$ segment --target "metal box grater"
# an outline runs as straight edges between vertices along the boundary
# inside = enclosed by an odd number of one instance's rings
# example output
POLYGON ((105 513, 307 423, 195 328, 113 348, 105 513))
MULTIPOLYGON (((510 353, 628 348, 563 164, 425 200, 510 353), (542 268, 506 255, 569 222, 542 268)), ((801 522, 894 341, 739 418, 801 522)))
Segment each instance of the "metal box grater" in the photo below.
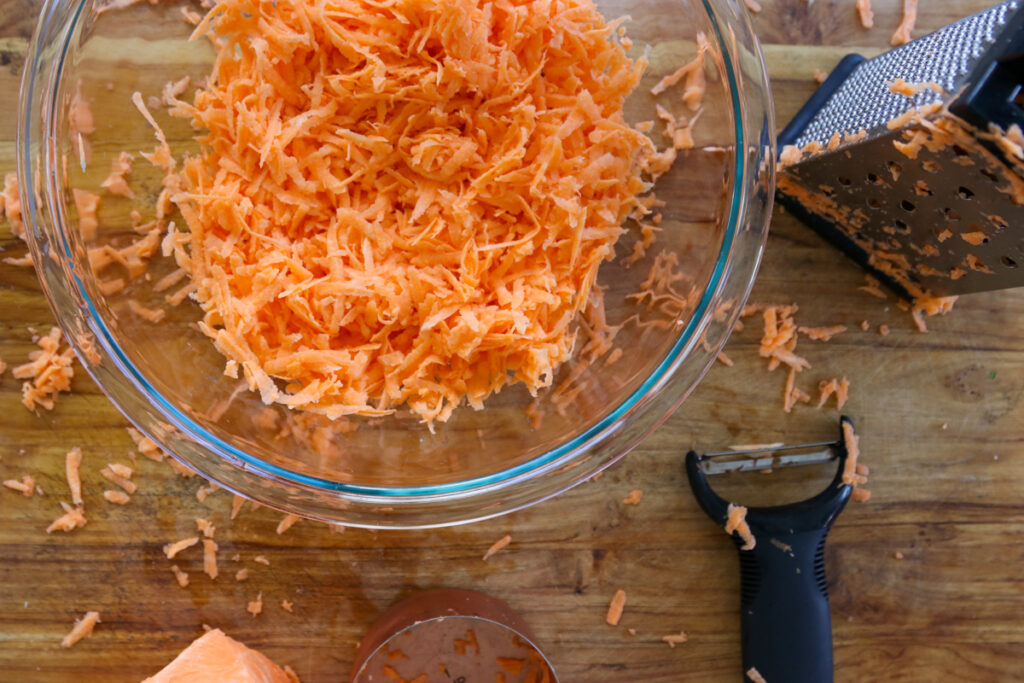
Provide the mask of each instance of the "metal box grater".
POLYGON ((1017 135, 1024 126, 1024 9, 1024 0, 1010 0, 869 60, 853 54, 844 59, 778 138, 783 160, 798 155, 796 163, 780 164, 777 198, 785 207, 903 295, 912 298, 926 293, 941 296, 1024 285, 1024 136, 1017 135), (893 92, 890 86, 898 78, 909 84, 935 84, 911 96, 893 92))

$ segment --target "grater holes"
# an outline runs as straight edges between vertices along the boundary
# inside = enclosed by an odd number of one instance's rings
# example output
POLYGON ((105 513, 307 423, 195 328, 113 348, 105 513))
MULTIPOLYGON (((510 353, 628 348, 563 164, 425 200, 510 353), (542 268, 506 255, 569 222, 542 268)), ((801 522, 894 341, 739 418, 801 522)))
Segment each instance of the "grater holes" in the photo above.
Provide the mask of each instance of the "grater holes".
POLYGON ((841 176, 837 176, 837 180, 839 184, 847 187, 851 185, 852 181, 847 177, 841 176))
POLYGON ((908 200, 904 199, 900 201, 900 207, 905 211, 909 213, 913 213, 916 209, 916 205, 908 200))
POLYGON ((908 224, 904 221, 900 219, 896 219, 894 222, 895 228, 900 232, 904 234, 910 234, 910 228, 908 224))
POLYGON ((964 200, 971 200, 974 196, 974 192, 968 188, 964 186, 960 186, 957 191, 957 195, 964 200))
POLYGON ((868 182, 875 185, 881 185, 882 181, 880 177, 874 173, 868 173, 866 177, 868 182))
POLYGON ((875 197, 871 197, 866 200, 867 205, 872 209, 876 210, 882 208, 882 202, 875 197))
POLYGON ((980 169, 979 173, 989 182, 995 183, 999 182, 998 176, 994 172, 989 169, 980 169))
POLYGON ((1017 268, 1018 266, 1017 262, 1013 259, 1009 257, 1004 255, 1000 259, 1003 265, 1009 268, 1017 268))
POLYGON ((887 162, 887 167, 892 177, 894 182, 898 180, 903 171, 902 166, 898 163, 891 160, 887 162))
POLYGON ((966 157, 970 155, 968 151, 964 148, 958 144, 953 144, 952 150, 957 157, 966 157))
POLYGON ((926 160, 921 163, 921 168, 927 172, 932 173, 938 173, 941 169, 941 165, 933 160, 926 160))
POLYGON ((961 215, 956 211, 950 208, 945 208, 943 211, 944 215, 948 220, 953 221, 957 221, 961 220, 961 215))

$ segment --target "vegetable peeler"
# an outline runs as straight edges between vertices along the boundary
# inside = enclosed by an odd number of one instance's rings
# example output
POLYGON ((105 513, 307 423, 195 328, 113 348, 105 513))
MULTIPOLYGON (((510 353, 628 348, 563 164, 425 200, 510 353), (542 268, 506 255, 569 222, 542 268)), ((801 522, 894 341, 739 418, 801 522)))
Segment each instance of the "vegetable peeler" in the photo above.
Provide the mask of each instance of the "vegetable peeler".
POLYGON ((744 672, 754 668, 770 683, 830 683, 833 679, 833 658, 830 613, 825 574, 824 551, 828 530, 851 496, 852 486, 843 482, 843 474, 848 455, 843 438, 843 423, 853 424, 845 415, 840 421, 840 437, 837 441, 702 454, 691 451, 687 454, 685 466, 692 491, 703 510, 717 524, 726 525, 730 503, 714 492, 708 482, 708 475, 838 461, 837 474, 824 490, 808 500, 780 506, 748 508, 745 519, 757 543, 747 551, 737 534, 731 534, 738 548, 741 572, 741 638, 744 672))

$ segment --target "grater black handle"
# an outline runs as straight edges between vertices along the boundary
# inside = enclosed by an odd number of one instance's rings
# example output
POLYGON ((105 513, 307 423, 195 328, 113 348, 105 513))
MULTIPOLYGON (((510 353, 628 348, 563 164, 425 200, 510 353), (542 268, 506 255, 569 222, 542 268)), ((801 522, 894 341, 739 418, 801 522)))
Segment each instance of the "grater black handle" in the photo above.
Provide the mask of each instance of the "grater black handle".
MULTIPOLYGON (((961 86, 960 91, 949 106, 949 110, 972 125, 983 133, 989 133, 990 125, 994 125, 1005 131, 1013 125, 1024 127, 1024 109, 1021 105, 1021 93, 1024 89, 1024 8, 1017 8, 1001 29, 998 35, 982 56, 974 65, 961 86)), ((1002 154, 998 146, 984 139, 997 155, 1002 154)))
POLYGON ((769 535, 748 518, 753 534, 760 540, 752 551, 739 551, 742 583, 741 614, 741 637, 744 673, 753 667, 768 681, 784 681, 788 683, 831 683, 833 679, 833 657, 830 612, 824 566, 824 547, 828 529, 769 535))

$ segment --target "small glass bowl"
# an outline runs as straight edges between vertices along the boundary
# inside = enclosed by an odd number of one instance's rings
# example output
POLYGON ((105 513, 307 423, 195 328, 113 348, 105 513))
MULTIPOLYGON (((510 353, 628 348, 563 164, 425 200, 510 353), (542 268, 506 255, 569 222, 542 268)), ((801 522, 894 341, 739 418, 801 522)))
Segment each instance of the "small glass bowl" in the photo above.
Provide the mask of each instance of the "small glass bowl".
POLYGON ((505 602, 478 591, 443 588, 418 593, 397 603, 378 618, 361 641, 356 653, 351 683, 382 683, 397 680, 449 683, 498 680, 513 683, 532 681, 536 683, 559 683, 553 667, 537 646, 530 628, 505 602))
MULTIPOLYGON (((208 73, 214 54, 206 41, 186 41, 191 30, 176 7, 145 3, 100 13, 94 0, 45 0, 27 61, 21 92, 17 154, 23 204, 31 249, 46 296, 87 371, 130 421, 187 465, 226 488, 280 510, 347 526, 410 528, 451 525, 495 516, 541 501, 587 479, 625 455, 680 405, 713 363, 749 293, 764 246, 774 186, 774 121, 764 64, 746 12, 736 0, 599 0, 596 5, 607 19, 627 14, 632 56, 648 51, 650 68, 625 108, 629 123, 656 119, 650 87, 693 56, 698 31, 712 44, 702 113, 695 128, 696 148, 680 152, 674 167, 656 185, 664 219, 652 250, 631 268, 620 258, 602 265, 599 276, 612 326, 638 316, 646 325, 624 325, 614 342, 623 352, 615 364, 600 361, 581 369, 577 397, 560 412, 541 394, 542 421, 533 425, 525 410, 533 399, 522 386, 513 386, 492 397, 481 412, 463 407, 433 431, 409 413, 340 423, 265 405, 238 380, 224 376, 224 359, 196 328, 200 309, 191 301, 169 308, 152 285, 175 268, 171 259, 154 256, 145 275, 112 294, 89 267, 89 251, 132 242, 131 210, 152 217, 162 174, 138 158, 131 177, 135 201, 103 194, 96 233, 86 238, 79 229, 72 192, 76 187, 96 192, 118 153, 153 149, 153 133, 130 103, 132 92, 158 96, 165 83, 189 75, 194 83, 208 73), (677 256, 688 306, 680 312, 640 306, 627 295, 641 289, 655 255, 663 250, 677 256), (90 103, 97 128, 85 141, 89 158, 84 170, 78 163, 81 142, 69 130, 69 105, 77 90, 90 103), (155 325, 132 311, 135 304, 167 309, 167 317, 155 325)), ((188 124, 154 108, 176 155, 198 149, 188 124)), ((630 253, 635 236, 627 234, 616 247, 620 255, 630 253)), ((555 385, 577 367, 571 359, 560 368, 555 385)), ((663 98, 682 111, 677 93, 663 98)))

